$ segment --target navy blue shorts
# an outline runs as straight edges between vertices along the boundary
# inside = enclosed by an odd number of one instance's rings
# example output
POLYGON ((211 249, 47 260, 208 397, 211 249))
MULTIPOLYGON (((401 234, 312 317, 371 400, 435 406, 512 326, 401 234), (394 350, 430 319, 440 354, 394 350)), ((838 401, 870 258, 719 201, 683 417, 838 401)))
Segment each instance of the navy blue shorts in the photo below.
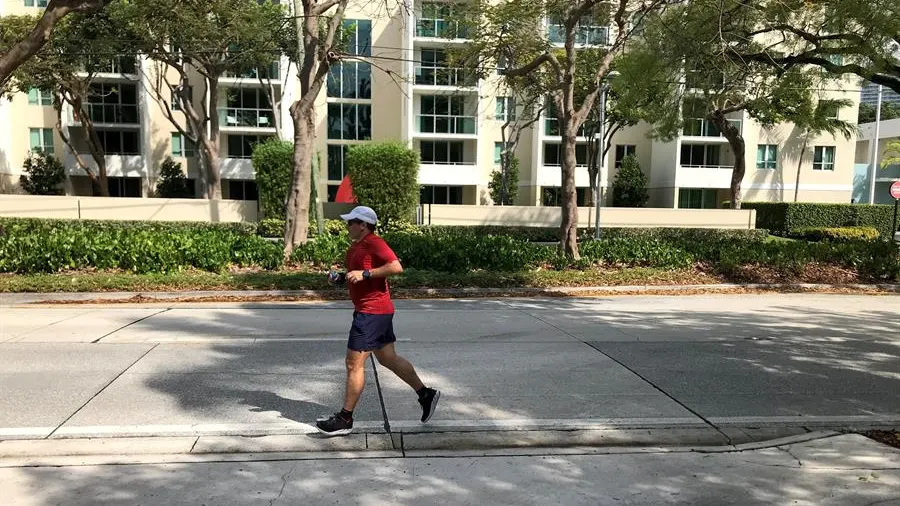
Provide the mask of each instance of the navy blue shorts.
POLYGON ((349 335, 347 348, 356 351, 371 351, 380 349, 386 345, 396 341, 392 324, 393 314, 371 314, 354 312, 353 321, 349 335))

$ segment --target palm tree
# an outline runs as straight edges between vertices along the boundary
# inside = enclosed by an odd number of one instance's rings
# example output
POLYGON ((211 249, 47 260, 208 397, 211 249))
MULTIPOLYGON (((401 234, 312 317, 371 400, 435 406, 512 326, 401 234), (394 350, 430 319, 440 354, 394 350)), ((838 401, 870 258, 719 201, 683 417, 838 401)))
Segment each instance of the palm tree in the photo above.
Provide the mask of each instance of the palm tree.
POLYGON ((830 99, 826 100, 819 100, 809 114, 794 119, 794 123, 803 134, 803 143, 799 157, 795 183, 794 202, 797 202, 800 182, 801 171, 803 160, 810 138, 826 133, 836 136, 840 134, 848 141, 856 130, 856 125, 838 118, 837 112, 842 108, 852 106, 853 102, 846 99, 830 99))

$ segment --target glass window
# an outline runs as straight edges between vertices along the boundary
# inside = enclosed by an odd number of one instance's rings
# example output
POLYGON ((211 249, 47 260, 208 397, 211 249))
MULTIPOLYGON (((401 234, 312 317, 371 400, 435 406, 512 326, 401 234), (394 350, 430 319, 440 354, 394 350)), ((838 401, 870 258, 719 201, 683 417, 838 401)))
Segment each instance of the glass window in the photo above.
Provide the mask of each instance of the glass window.
POLYGON ((367 140, 371 139, 371 106, 363 104, 340 104, 332 103, 328 105, 328 139, 339 140, 367 140))
POLYGON ((514 97, 497 97, 495 115, 495 119, 505 122, 510 121, 515 121, 516 117, 516 106, 514 97))
POLYGON ((39 152, 49 154, 54 154, 53 130, 49 128, 29 128, 30 150, 34 152, 39 152))
POLYGON ((453 5, 447 3, 425 2, 422 6, 421 14, 417 18, 416 34, 418 37, 441 38, 453 39, 458 38, 467 38, 467 31, 455 18, 456 13, 453 5))
MULTIPOLYGON (((544 149, 544 166, 562 166, 562 144, 545 144, 544 149)), ((576 144, 575 148, 576 152, 576 166, 586 166, 588 158, 587 145, 585 144, 576 144)))
POLYGON ((757 152, 757 156, 756 169, 775 169, 777 161, 777 145, 764 144, 766 145, 758 145, 757 152))
POLYGON ((51 93, 47 91, 36 89, 38 88, 31 88, 28 92, 28 103, 31 105, 35 105, 48 106, 52 105, 52 100, 53 98, 51 93))
MULTIPOLYGON (((562 205, 562 187, 542 187, 542 205, 549 207, 557 207, 562 205)), ((590 192, 589 188, 576 187, 576 205, 579 207, 583 207, 587 206, 588 198, 590 192)))
POLYGON ((716 145, 686 144, 682 144, 680 162, 682 166, 697 167, 718 167, 720 163, 720 146, 716 145))
POLYGON ((24 0, 24 6, 27 7, 45 7, 49 4, 48 3, 49 0, 24 0))
POLYGON ((229 190, 229 200, 258 200, 258 190, 256 182, 251 180, 228 180, 229 190))
POLYGON ((816 146, 814 153, 813 170, 824 170, 833 171, 835 164, 835 146, 816 146))
POLYGON ((138 198, 142 197, 141 190, 141 178, 121 177, 108 177, 107 180, 109 193, 111 197, 117 197, 138 198))
POLYGON ((239 158, 248 159, 252 157, 253 148, 256 144, 264 142, 272 136, 229 134, 227 137, 227 150, 228 158, 239 158))
POLYGON ((341 181, 347 175, 346 158, 348 149, 354 145, 327 145, 327 159, 328 181, 341 181))
POLYGON ((442 164, 463 164, 463 142, 435 141, 421 141, 420 148, 421 159, 423 163, 442 164))
POLYGON ((420 203, 425 204, 445 204, 462 205, 463 188, 460 186, 437 186, 425 185, 420 188, 420 203))
POLYGON ((172 156, 185 157, 191 157, 196 156, 197 152, 195 144, 193 141, 185 137, 180 132, 173 132, 171 135, 172 150, 171 152, 172 156))
POLYGON ((627 156, 636 156, 636 145, 617 145, 615 153, 615 167, 620 168, 622 164, 623 159, 627 156))

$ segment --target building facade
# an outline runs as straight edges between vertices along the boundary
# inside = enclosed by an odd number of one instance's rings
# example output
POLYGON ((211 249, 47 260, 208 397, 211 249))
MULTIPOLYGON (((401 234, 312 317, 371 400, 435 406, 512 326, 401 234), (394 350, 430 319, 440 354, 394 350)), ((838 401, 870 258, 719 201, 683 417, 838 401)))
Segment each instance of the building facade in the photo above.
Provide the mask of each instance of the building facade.
MULTIPOLYGON (((410 8, 387 12, 382 2, 351 2, 344 25, 354 33, 345 52, 359 56, 334 65, 316 103, 320 195, 333 199, 346 174, 345 155, 349 147, 363 142, 401 140, 421 154, 420 181, 422 203, 491 205, 487 183, 498 168, 502 125, 517 107, 502 91, 500 70, 478 80, 470 70, 447 67, 447 49, 467 42, 466 28, 454 25, 454 3, 446 0, 411 0, 410 8)), ((95 79, 89 109, 105 149, 111 196, 142 197, 152 195, 161 163, 169 155, 182 164, 198 195, 201 187, 197 148, 181 136, 165 113, 165 97, 153 88, 160 75, 174 73, 147 59, 119 58, 95 79)), ((734 157, 725 138, 706 120, 687 118, 682 135, 668 143, 648 138, 648 124, 622 129, 614 137, 601 174, 601 186, 608 189, 624 156, 634 154, 649 180, 650 207, 715 208, 728 199, 734 157)), ((788 123, 767 130, 739 113, 730 118, 740 127, 747 146, 744 201, 793 201, 799 167, 798 201, 850 202, 857 140, 825 135, 811 138, 801 160, 804 134, 788 123)), ((293 70, 283 58, 268 68, 223 78, 219 102, 209 108, 220 119, 222 198, 256 200, 257 190, 250 155, 255 143, 268 137, 294 138, 288 107, 300 94, 293 70), (260 83, 259 72, 268 79, 260 83)), ((91 195, 91 183, 75 161, 76 153, 87 163, 92 163, 87 146, 76 143, 73 150, 64 145, 55 129, 56 116, 46 97, 34 89, 0 105, 0 153, 0 191, 14 191, 27 153, 39 148, 56 154, 64 163, 70 176, 65 191, 72 195, 91 195)), ((545 117, 524 133, 515 154, 521 163, 517 204, 528 206, 560 204, 562 140, 554 117, 545 117)), ((586 137, 578 138, 576 183, 579 206, 590 205, 586 137)), ((854 105, 837 112, 842 119, 855 123, 860 95, 858 85, 848 82, 846 91, 830 91, 831 96, 853 100, 854 105)), ((614 35, 607 27, 599 26, 583 30, 584 44, 602 43, 614 35)), ((4 14, 37 13, 39 1, 22 0, 25 5, 4 4, 4 14)), ((75 134, 82 124, 71 112, 63 115, 63 128, 75 134)), ((558 28, 547 22, 550 38, 558 37, 558 28)), ((203 101, 202 93, 192 90, 195 101, 203 101)), ((182 113, 174 111, 175 121, 183 121, 182 113)))

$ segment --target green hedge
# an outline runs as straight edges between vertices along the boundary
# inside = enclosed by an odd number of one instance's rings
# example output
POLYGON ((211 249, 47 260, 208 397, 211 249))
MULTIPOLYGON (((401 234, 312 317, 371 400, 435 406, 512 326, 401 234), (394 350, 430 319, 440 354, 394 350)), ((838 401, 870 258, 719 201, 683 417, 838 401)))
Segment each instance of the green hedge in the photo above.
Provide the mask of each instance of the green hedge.
MULTIPOLYGON (((0 219, 0 272, 35 273, 82 269, 121 269, 140 273, 176 271, 187 267, 219 272, 232 266, 255 266, 273 270, 281 264, 282 244, 259 237, 252 225, 216 225, 192 223, 163 223, 0 219)), ((602 241, 581 242, 582 260, 574 266, 685 268, 701 263, 724 272, 744 265, 759 265, 782 269, 800 269, 809 263, 825 263, 856 269, 862 276, 877 280, 900 279, 900 252, 895 244, 883 241, 872 242, 856 241, 842 243, 794 241, 767 242, 765 231, 740 231, 689 229, 605 229, 602 241)), ((516 271, 540 268, 560 269, 574 267, 554 246, 539 245, 521 236, 487 233, 480 227, 403 227, 386 232, 384 236, 406 267, 422 270, 447 272, 496 271, 516 271)), ((342 264, 349 241, 345 227, 338 221, 329 221, 326 233, 295 249, 293 261, 328 267, 342 264)))
POLYGON ((763 229, 767 229, 780 235, 785 235, 798 229, 867 226, 876 228, 883 239, 892 238, 893 205, 835 204, 793 203, 770 203, 748 202, 741 204, 743 208, 756 210, 757 214, 756 227, 763 229))
POLYGON ((820 241, 839 242, 862 241, 875 241, 880 238, 880 234, 878 230, 873 227, 836 227, 832 228, 812 228, 798 229, 788 233, 789 237, 817 242, 820 241))
POLYGON ((169 272, 191 267, 211 271, 221 271, 233 265, 274 268, 281 262, 282 250, 281 246, 256 236, 254 224, 228 224, 98 221, 17 219, 1 218, 0 223, 0 272, 35 273, 82 269, 120 269, 138 273, 169 272))

